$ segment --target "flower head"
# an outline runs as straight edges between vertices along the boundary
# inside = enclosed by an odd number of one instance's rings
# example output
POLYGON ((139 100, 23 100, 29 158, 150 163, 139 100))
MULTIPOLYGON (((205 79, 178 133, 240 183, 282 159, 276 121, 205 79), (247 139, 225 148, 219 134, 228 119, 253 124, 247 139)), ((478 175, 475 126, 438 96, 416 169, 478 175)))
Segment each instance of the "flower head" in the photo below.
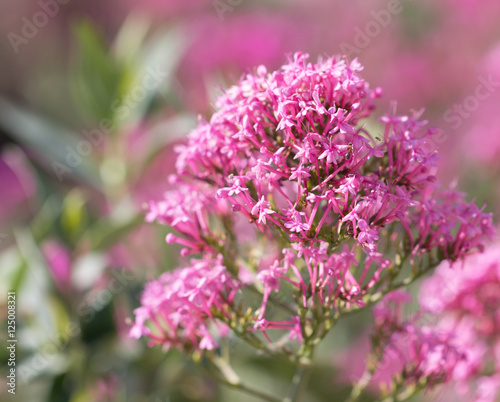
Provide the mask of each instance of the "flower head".
POLYGON ((208 121, 203 120, 190 132, 186 144, 178 147, 177 175, 172 178, 177 188, 165 194, 164 200, 150 203, 147 218, 171 226, 175 232, 167 235, 167 242, 184 245, 181 255, 197 254, 201 259, 186 271, 175 271, 176 279, 170 284, 171 274, 165 274, 166 283, 160 298, 181 297, 182 280, 188 280, 189 287, 206 286, 194 267, 202 266, 204 274, 217 269, 225 279, 211 298, 191 288, 188 295, 195 294, 202 305, 192 308, 190 297, 173 311, 174 302, 165 303, 167 308, 152 312, 147 295, 138 311, 133 334, 144 334, 164 344, 185 345, 188 339, 194 347, 208 349, 214 345, 208 334, 207 319, 215 308, 219 318, 239 334, 260 329, 269 341, 266 331, 272 329, 289 331, 290 338, 305 341, 304 334, 327 332, 335 313, 365 306, 375 288, 384 289, 392 277, 383 273, 390 267, 396 268, 396 257, 422 263, 436 258, 454 261, 482 248, 485 238, 492 234, 491 217, 452 189, 442 191, 435 179, 437 152, 428 146, 436 130, 427 128, 419 112, 400 116, 393 111, 380 119, 382 134, 367 129, 365 120, 373 114, 375 99, 381 95, 380 89, 372 90, 359 73, 363 67, 355 60, 350 63, 343 57, 331 57, 312 62, 306 54, 296 53, 289 62, 277 71, 269 72, 262 66, 244 77, 217 99, 215 112, 208 121), (240 320, 230 319, 231 303, 226 294, 248 287, 261 294, 262 302, 258 308, 232 311, 240 320), (290 315, 282 321, 272 321, 268 311, 274 294, 284 289, 293 292, 295 305, 286 307, 290 315), (144 324, 158 314, 169 317, 168 330, 161 322, 155 333, 144 329, 144 324), (331 322, 317 328, 316 316, 331 322), (241 283, 240 270, 252 281, 241 283), (386 256, 380 249, 389 249, 386 256), (200 282, 191 281, 192 275, 200 282))
POLYGON ((153 344, 160 344, 167 348, 174 346, 185 350, 200 349, 212 349, 218 345, 210 331, 211 326, 218 329, 219 335, 226 333, 224 324, 217 320, 218 316, 228 314, 228 307, 232 302, 240 286, 239 282, 229 274, 222 264, 221 257, 214 260, 193 260, 191 266, 163 274, 159 279, 147 284, 141 299, 142 306, 135 310, 136 320, 130 331, 130 336, 137 338, 143 335, 148 336, 153 344))

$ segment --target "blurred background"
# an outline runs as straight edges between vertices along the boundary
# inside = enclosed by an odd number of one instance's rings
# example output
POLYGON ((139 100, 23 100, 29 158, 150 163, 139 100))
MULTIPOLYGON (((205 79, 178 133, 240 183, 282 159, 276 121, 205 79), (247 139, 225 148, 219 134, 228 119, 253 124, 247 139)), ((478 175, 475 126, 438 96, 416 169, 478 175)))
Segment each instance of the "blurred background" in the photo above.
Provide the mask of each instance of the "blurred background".
MULTIPOLYGON (((497 211, 500 194, 500 8, 499 0, 390 0, 352 1, 310 0, 38 0, 1 0, 0 9, 0 221, 0 340, 7 336, 7 291, 17 292, 17 395, 8 394, 5 380, 0 381, 0 400, 39 401, 253 401, 257 400, 216 385, 175 351, 165 353, 128 338, 128 322, 145 282, 176 266, 178 250, 165 244, 166 228, 143 223, 143 203, 160 197, 169 186, 167 177, 175 168, 174 147, 196 123, 199 115, 207 117, 213 112, 213 102, 219 91, 263 63, 271 70, 285 63, 289 54, 299 50, 316 56, 345 53, 351 59, 357 56, 365 68, 363 75, 372 85, 384 88, 384 97, 378 104, 378 116, 396 107, 400 114, 424 108, 424 118, 441 130, 435 142, 441 154, 440 179, 469 192, 479 205, 486 202, 488 211, 497 211)), ((310 401, 342 401, 349 389, 350 381, 362 372, 368 314, 344 321, 324 344, 312 381, 310 401), (353 341, 357 355, 344 352, 353 341)), ((235 340, 230 340, 232 350, 241 356, 237 368, 244 378, 278 394, 285 390, 294 368, 258 357, 235 340)), ((0 349, 2 379, 7 376, 7 349, 0 349)))

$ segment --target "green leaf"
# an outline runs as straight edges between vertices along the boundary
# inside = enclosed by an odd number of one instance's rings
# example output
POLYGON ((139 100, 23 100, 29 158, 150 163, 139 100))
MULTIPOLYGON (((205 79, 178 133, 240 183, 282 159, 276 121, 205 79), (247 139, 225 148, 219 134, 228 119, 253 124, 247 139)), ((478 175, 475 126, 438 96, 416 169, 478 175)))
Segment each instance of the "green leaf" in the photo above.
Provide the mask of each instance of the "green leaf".
MULTIPOLYGON (((122 77, 119 95, 119 101, 115 100, 112 109, 114 123, 118 127, 130 122, 136 123, 143 119, 154 105, 156 99, 169 91, 174 73, 183 54, 184 43, 176 29, 169 29, 158 33, 145 42, 135 57, 130 56, 129 68, 122 77)), ((119 36, 118 47, 123 48, 123 39, 119 36)))
POLYGON ((46 199, 44 203, 39 209, 37 213, 33 219, 31 225, 31 229, 33 237, 37 243, 41 243, 44 238, 48 235, 55 225, 60 212, 60 208, 57 195, 53 195, 46 199))
POLYGON ((137 227, 144 222, 144 215, 137 215, 124 223, 116 224, 111 218, 104 218, 96 223, 87 231, 85 235, 89 240, 91 244, 92 250, 105 250, 118 242, 131 232, 137 227))
POLYGON ((123 77, 124 69, 111 55, 102 37, 91 23, 84 19, 75 25, 74 30, 78 48, 78 53, 76 71, 74 83, 75 83, 76 99, 85 110, 91 114, 92 118, 99 120, 111 118, 112 114, 112 103, 118 96, 119 87, 123 77))
POLYGON ((55 166, 58 164, 67 168, 61 176, 60 182, 69 177, 82 181, 99 190, 98 172, 92 164, 92 160, 91 155, 81 158, 80 162, 74 166, 69 165, 67 159, 70 152, 77 152, 77 148, 79 141, 83 140, 83 137, 79 139, 77 134, 71 131, 54 124, 33 112, 29 111, 6 100, 0 98, 0 126, 7 132, 32 151, 40 160, 44 164, 48 166, 56 175, 55 166))
POLYGON ((27 271, 28 265, 27 260, 23 259, 19 261, 19 265, 15 270, 12 277, 10 289, 8 290, 15 291, 17 294, 23 282, 25 275, 27 271))
POLYGON ((85 208, 85 200, 81 191, 76 188, 68 194, 64 200, 64 204, 61 216, 62 225, 67 234, 71 239, 75 239, 81 232, 87 220, 87 212, 85 208))

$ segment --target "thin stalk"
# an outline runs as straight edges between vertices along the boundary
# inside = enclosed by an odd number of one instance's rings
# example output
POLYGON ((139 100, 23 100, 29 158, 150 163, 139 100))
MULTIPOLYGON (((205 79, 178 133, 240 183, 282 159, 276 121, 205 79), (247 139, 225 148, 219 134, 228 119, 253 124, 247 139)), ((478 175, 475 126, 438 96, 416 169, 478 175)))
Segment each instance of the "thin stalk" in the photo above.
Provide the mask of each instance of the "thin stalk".
MULTIPOLYGON (((271 295, 270 295, 268 300, 273 303, 273 305, 280 308, 289 313, 293 315, 296 315, 297 313, 296 309, 289 305, 285 303, 280 302, 277 300, 271 295)), ((255 286, 248 286, 247 289, 255 293, 260 296, 264 296, 263 295, 255 286)))
POLYGON ((415 275, 407 278, 398 282, 389 284, 389 286, 384 290, 371 295, 366 301, 364 305, 360 307, 354 307, 347 311, 342 311, 340 316, 345 316, 353 314, 358 312, 363 311, 372 306, 382 299, 386 295, 392 291, 400 288, 405 287, 411 284, 416 280, 424 275, 429 272, 437 266, 440 262, 439 263, 431 264, 427 267, 419 272, 415 275))
POLYGON ((233 384, 229 382, 223 381, 219 381, 223 384, 227 386, 256 397, 261 398, 261 400, 271 402, 285 402, 281 399, 273 396, 256 389, 249 387, 249 386, 242 383, 237 384, 233 384))
POLYGON ((362 393, 366 388, 369 384, 373 376, 373 372, 374 371, 366 369, 359 381, 356 382, 353 387, 350 394, 348 400, 347 398, 346 402, 357 402, 362 393))
POLYGON ((284 402, 299 402, 302 400, 307 388, 308 383, 311 375, 312 369, 312 365, 305 367, 298 367, 296 372, 293 378, 291 386, 290 395, 289 397, 285 398, 284 402))
POLYGON ((222 375, 211 370, 203 370, 206 372, 214 379, 222 384, 248 394, 259 398, 264 401, 271 402, 284 402, 283 400, 267 393, 251 387, 249 385, 242 383, 240 379, 231 366, 225 361, 219 357, 211 357, 212 362, 222 374, 222 375))

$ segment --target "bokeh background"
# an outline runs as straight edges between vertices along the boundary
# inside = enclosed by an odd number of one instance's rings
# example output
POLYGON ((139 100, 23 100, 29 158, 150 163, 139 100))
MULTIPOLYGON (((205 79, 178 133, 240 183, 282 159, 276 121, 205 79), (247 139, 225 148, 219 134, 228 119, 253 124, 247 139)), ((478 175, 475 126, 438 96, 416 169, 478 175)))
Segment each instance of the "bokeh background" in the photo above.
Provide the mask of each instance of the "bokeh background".
MULTIPOLYGON (((0 340, 6 336, 7 291, 17 292, 17 395, 7 394, 6 381, 0 380, 0 399, 31 402, 88 401, 253 401, 257 400, 217 385, 175 351, 164 352, 128 338, 128 322, 145 282, 176 266, 178 250, 165 244, 166 229, 143 223, 143 203, 159 197, 169 187, 168 176, 175 169, 174 147, 195 124, 199 115, 207 117, 213 112, 213 102, 218 92, 263 63, 271 70, 285 63, 292 52, 301 51, 317 56, 345 53, 351 58, 357 57, 365 67, 363 74, 373 87, 382 86, 385 95, 378 105, 379 115, 395 107, 401 113, 424 108, 424 117, 440 130, 437 142, 441 155, 440 179, 468 192, 480 204, 487 203, 487 210, 497 212, 500 189, 500 4, 499 0, 353 0, 346 2, 327 0, 1 0, 0 13, 0 340)), ((309 401, 342 401, 352 379, 362 371, 370 315, 361 315, 345 321, 325 343, 312 379, 309 401)), ((251 382, 278 393, 286 389, 294 368, 264 360, 234 340, 229 349, 240 356, 237 369, 251 382)), ((0 348, 1 378, 7 376, 7 350, 0 348)))

